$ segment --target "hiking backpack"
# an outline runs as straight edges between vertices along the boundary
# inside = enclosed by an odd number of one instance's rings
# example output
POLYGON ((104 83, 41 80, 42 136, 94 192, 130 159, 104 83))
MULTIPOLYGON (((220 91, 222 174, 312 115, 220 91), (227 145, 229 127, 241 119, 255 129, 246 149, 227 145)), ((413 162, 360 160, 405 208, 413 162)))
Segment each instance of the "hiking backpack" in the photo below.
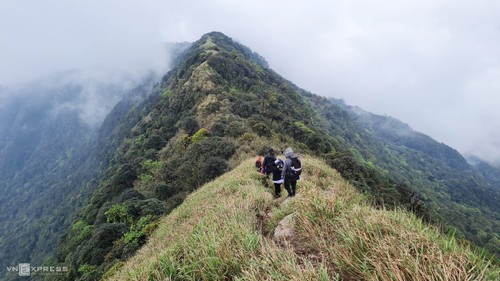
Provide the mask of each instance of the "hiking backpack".
POLYGON ((290 169, 287 170, 288 175, 293 178, 296 179, 298 179, 301 174, 302 170, 301 162, 299 158, 297 157, 293 157, 295 158, 291 158, 292 163, 291 164, 290 169))
POLYGON ((267 175, 271 173, 274 169, 275 168, 275 164, 276 158, 273 156, 266 156, 264 159, 263 164, 263 168, 265 172, 267 175), (264 164, 265 162, 265 166, 264 164))
POLYGON ((281 171, 283 168, 283 164, 284 164, 282 160, 278 158, 274 163, 275 163, 275 168, 281 171))
POLYGON ((256 161, 255 164, 256 168, 260 169, 262 166, 262 161, 260 155, 259 157, 256 161))

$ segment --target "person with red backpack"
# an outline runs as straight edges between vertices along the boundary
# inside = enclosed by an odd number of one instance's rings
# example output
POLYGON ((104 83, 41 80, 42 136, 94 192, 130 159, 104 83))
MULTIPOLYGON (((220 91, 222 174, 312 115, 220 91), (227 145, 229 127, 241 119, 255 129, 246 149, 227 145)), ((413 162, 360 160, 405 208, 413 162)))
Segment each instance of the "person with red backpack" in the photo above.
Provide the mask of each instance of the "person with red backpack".
POLYGON ((260 173, 262 170, 262 157, 259 155, 258 154, 258 159, 256 160, 255 165, 257 169, 258 172, 260 173))
POLYGON ((294 154, 293 150, 290 147, 285 150, 285 155, 286 159, 283 168, 281 176, 284 178, 284 186, 288 193, 288 196, 291 197, 295 196, 296 187, 297 181, 300 177, 302 170, 301 162, 299 158, 294 154))

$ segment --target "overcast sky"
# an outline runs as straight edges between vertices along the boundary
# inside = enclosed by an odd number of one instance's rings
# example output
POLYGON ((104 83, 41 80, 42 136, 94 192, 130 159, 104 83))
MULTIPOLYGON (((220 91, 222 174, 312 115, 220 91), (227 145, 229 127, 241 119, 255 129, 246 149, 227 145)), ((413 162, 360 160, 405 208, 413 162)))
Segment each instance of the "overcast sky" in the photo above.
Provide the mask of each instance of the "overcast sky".
POLYGON ((185 0, 181 1, 140 0, 69 0, 65 1, 45 0, 0 0, 0 84, 7 85, 18 83, 54 72, 70 69, 80 69, 116 72, 124 71, 141 73, 149 69, 164 71, 168 61, 162 48, 162 42, 193 41, 205 33, 216 30, 224 33, 264 56, 274 70, 303 88, 317 94, 344 99, 348 104, 356 105, 378 114, 386 114, 402 120, 414 128, 467 154, 475 154, 485 159, 500 161, 500 0, 416 0, 284 1, 185 0))

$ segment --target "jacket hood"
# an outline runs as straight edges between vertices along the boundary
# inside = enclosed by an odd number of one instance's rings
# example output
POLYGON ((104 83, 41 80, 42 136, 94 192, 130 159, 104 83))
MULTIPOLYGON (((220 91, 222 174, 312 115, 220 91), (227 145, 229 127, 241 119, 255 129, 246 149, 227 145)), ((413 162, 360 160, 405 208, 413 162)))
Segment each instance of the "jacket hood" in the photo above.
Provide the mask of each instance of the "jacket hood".
POLYGON ((292 149, 293 148, 288 147, 290 148, 288 148, 285 150, 285 154, 286 158, 291 158, 295 157, 295 155, 292 149))

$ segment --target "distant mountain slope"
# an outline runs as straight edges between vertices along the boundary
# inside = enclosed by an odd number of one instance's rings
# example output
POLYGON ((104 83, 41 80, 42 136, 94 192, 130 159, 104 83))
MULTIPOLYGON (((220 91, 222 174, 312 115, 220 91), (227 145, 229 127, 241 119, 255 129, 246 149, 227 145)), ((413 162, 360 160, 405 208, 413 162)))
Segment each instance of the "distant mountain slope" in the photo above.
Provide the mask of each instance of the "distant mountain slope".
POLYGON ((304 172, 298 186, 297 196, 291 199, 273 200, 271 182, 267 182, 254 168, 254 159, 247 160, 230 172, 205 185, 189 196, 182 205, 160 220, 158 227, 144 247, 133 257, 126 262, 118 264, 105 275, 105 280, 338 280, 420 280, 499 280, 500 268, 490 265, 467 247, 460 246, 454 239, 441 235, 437 229, 429 228, 413 215, 403 211, 376 210, 337 173, 323 162, 304 155, 303 160, 304 172))
POLYGON ((500 190, 500 167, 496 166, 476 157, 468 157, 468 160, 471 164, 474 169, 479 173, 489 182, 492 187, 498 189, 496 190, 500 190))
POLYGON ((430 219, 442 221, 455 227, 461 235, 481 246, 485 246, 493 253, 500 254, 500 203, 500 195, 498 181, 500 174, 497 170, 493 169, 480 168, 472 166, 454 149, 410 128, 407 124, 391 117, 375 115, 356 107, 351 107, 333 100, 331 106, 324 106, 316 103, 331 125, 330 130, 340 140, 355 148, 354 156, 361 160, 366 167, 372 167, 381 174, 385 175, 394 182, 409 185, 411 190, 418 194, 432 214, 430 219), (340 121, 337 116, 346 116, 340 121), (347 124, 342 120, 349 120, 347 124))
POLYGON ((498 252, 498 214, 490 203, 496 196, 491 187, 485 186, 464 165, 461 156, 445 145, 439 144, 420 134, 400 141, 397 136, 387 136, 380 127, 385 122, 364 120, 351 109, 304 91, 272 71, 262 57, 217 31, 205 35, 182 53, 175 68, 166 75, 149 93, 146 98, 130 105, 116 121, 116 128, 109 126, 104 131, 112 130, 119 141, 110 140, 118 149, 102 150, 111 160, 107 170, 102 172, 102 177, 94 180, 91 189, 96 190, 63 236, 51 263, 66 264, 70 270, 68 275, 47 277, 65 280, 96 280, 115 265, 129 258, 147 241, 159 218, 181 204, 188 195, 203 185, 237 166, 243 159, 263 153, 270 147, 281 149, 291 146, 299 152, 313 154, 323 158, 369 198, 370 202, 379 208, 411 210, 427 221, 442 221, 447 225, 453 225, 479 245, 487 245, 491 252, 498 252), (483 196, 489 201, 480 206, 483 196), (472 195, 467 201, 463 194, 472 195))
POLYGON ((42 258, 53 249, 58 237, 51 233, 62 233, 64 222, 69 218, 56 213, 58 208, 65 209, 61 204, 67 196, 75 191, 74 185, 78 185, 88 172, 85 166, 85 156, 89 151, 88 143, 92 130, 81 121, 77 113, 71 110, 56 109, 57 105, 75 100, 81 88, 77 85, 67 85, 47 88, 35 87, 24 90, 34 92, 14 92, 0 104, 1 117, 0 122, 0 211, 0 262, 9 266, 28 261, 41 264, 42 258), (58 94, 48 94, 56 90, 58 94))
MULTIPOLYGON (((72 73, 47 78, 13 90, 2 98, 0 105, 0 247, 0 263, 10 267, 27 261, 33 265, 42 265, 43 259, 56 248, 59 237, 72 222, 74 213, 92 192, 92 185, 85 184, 98 176, 99 170, 107 166, 106 154, 99 152, 98 147, 105 147, 111 152, 113 145, 106 140, 113 131, 104 131, 98 132, 96 127, 82 119, 86 96, 85 87, 89 86, 86 82, 73 79, 72 73)), ((117 96, 125 96, 121 89, 108 84, 100 84, 92 83, 91 88, 112 107, 117 96)), ((113 121, 108 118, 103 126, 114 126, 113 121)), ((111 110, 104 104, 100 104, 101 110, 111 110)), ((119 106, 113 111, 120 121, 124 117, 115 113, 119 106)), ((91 116, 96 122, 101 123, 98 116, 91 116)), ((125 105, 128 99, 124 99, 120 104, 125 105)), ((6 273, 3 267, 0 277, 6 273)))

